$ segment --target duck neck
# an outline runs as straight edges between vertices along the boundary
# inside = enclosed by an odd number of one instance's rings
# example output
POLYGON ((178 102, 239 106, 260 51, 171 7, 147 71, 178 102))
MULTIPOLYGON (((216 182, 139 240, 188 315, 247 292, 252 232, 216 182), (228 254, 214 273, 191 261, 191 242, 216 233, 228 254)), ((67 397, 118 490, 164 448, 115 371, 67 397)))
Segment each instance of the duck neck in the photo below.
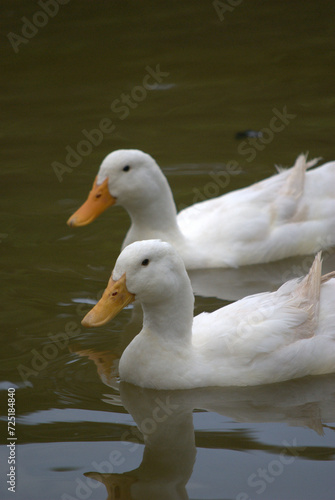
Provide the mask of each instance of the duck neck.
POLYGON ((182 234, 177 223, 177 212, 173 197, 167 179, 162 175, 159 184, 157 184, 157 189, 152 189, 144 198, 138 199, 127 200, 127 206, 125 206, 130 216, 132 222, 130 232, 134 234, 135 239, 143 239, 155 237, 160 237, 160 235, 166 235, 168 241, 170 238, 174 240, 182 239, 182 234))
POLYGON ((167 342, 171 342, 173 346, 187 345, 191 344, 193 319, 194 297, 192 289, 189 283, 186 284, 189 286, 183 286, 178 290, 173 290, 173 292, 169 297, 155 303, 142 303, 143 313, 143 332, 157 336, 167 342))

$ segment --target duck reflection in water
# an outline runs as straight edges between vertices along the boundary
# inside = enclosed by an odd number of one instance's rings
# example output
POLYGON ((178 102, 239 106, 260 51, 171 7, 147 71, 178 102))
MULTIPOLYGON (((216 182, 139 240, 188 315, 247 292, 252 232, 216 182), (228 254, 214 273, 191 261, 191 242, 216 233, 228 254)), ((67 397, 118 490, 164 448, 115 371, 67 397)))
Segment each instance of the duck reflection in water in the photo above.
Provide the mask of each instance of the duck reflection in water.
MULTIPOLYGON (((85 476, 103 483, 108 493, 107 500, 188 500, 186 486, 192 474, 196 458, 196 445, 208 446, 208 434, 214 435, 209 446, 220 449, 245 450, 260 450, 273 454, 286 454, 288 460, 298 456, 309 459, 309 447, 299 447, 292 443, 292 447, 265 444, 257 440, 245 431, 212 431, 203 436, 201 431, 194 432, 193 419, 194 409, 216 412, 238 422, 279 422, 294 426, 309 427, 321 435, 327 426, 326 422, 334 421, 335 415, 334 399, 335 375, 328 375, 303 379, 272 385, 244 388, 208 388, 180 391, 160 391, 140 388, 124 382, 120 384, 120 392, 122 403, 134 420, 143 437, 144 449, 142 461, 138 468, 121 474, 107 474, 96 472, 86 472, 85 476)), ((224 476, 221 489, 224 493, 224 476)), ((237 491, 241 484, 236 484, 237 491)))
MULTIPOLYGON (((291 257, 274 262, 244 266, 237 268, 197 269, 187 271, 188 273, 194 294, 202 297, 214 297, 222 300, 231 301, 239 300, 248 295, 269 291, 273 291, 277 289, 288 280, 301 277, 307 274, 314 260, 315 255, 305 255, 303 256, 291 257)), ((323 273, 326 274, 335 270, 335 247, 330 247, 322 253, 323 263, 323 273)))

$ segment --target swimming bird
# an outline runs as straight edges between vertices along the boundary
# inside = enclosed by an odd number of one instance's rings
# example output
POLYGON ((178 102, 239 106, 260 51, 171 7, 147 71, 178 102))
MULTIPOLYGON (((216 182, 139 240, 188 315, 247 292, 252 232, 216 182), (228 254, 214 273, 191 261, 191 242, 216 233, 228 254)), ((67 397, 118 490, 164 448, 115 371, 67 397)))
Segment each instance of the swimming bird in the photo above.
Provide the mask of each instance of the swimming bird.
POLYGON ((125 208, 131 219, 131 226, 123 243, 122 248, 137 240, 160 239, 173 245, 181 255, 187 269, 232 267, 269 262, 292 256, 314 254, 319 250, 335 245, 335 160, 306 172, 309 167, 314 166, 317 160, 307 161, 306 155, 300 155, 291 169, 281 170, 278 174, 245 188, 230 192, 221 196, 197 203, 177 213, 172 193, 166 178, 154 159, 150 155, 138 150, 117 150, 108 155, 103 161, 87 200, 68 220, 68 226, 82 226, 90 223, 108 207, 115 204, 125 208))
POLYGON ((284 381, 305 376, 335 372, 335 271, 321 278, 321 254, 317 255, 307 276, 286 282, 275 292, 267 292, 250 296, 210 313, 203 313, 193 318, 194 298, 190 281, 181 257, 170 244, 159 240, 149 240, 133 243, 125 248, 117 259, 113 272, 103 296, 82 321, 83 327, 100 326, 112 319, 121 309, 135 300, 141 304, 143 311, 143 328, 125 349, 120 359, 119 370, 121 380, 146 388, 165 389, 186 389, 208 386, 232 386, 257 385, 284 381))

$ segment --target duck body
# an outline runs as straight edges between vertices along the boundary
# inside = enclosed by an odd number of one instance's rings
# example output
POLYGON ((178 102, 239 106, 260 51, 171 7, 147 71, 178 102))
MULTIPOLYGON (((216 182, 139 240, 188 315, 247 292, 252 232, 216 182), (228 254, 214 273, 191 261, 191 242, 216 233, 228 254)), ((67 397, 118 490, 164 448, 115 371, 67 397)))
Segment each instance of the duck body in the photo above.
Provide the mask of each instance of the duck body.
MULTIPOLYGON (((174 249, 168 244, 156 240, 133 243, 122 252, 113 271, 113 279, 116 283, 124 276, 127 290, 142 304, 144 316, 142 330, 126 348, 120 360, 119 371, 122 380, 142 387, 160 389, 186 389, 209 386, 233 386, 256 385, 279 382, 308 375, 331 373, 335 371, 335 312, 334 308, 335 286, 335 273, 321 277, 321 258, 317 256, 309 273, 305 278, 287 282, 275 292, 253 295, 211 313, 203 313, 193 318, 193 292, 182 261, 174 249)), ((102 323, 97 314, 101 315, 101 307, 96 314, 95 308, 82 320, 86 327, 102 323)), ((105 302, 110 301, 112 290, 106 290, 105 302)))
POLYGON ((320 298, 322 305, 319 315, 322 319, 312 337, 298 335, 298 331, 307 320, 307 313, 299 309, 291 294, 283 291, 263 296, 249 297, 212 313, 204 313, 194 318, 192 341, 186 345, 177 342, 172 346, 162 338, 152 333, 145 325, 142 331, 125 350, 120 360, 119 371, 121 379, 143 387, 161 389, 183 389, 208 386, 235 386, 256 385, 279 382, 310 375, 326 374, 335 371, 335 330, 331 338, 321 333, 331 317, 335 320, 334 312, 331 314, 329 296, 335 297, 335 283, 334 278, 331 284, 325 285, 320 298))
MULTIPOLYGON (((306 170, 316 164, 316 159, 308 162, 303 154, 299 156, 294 166, 254 185, 195 204, 183 210, 178 214, 167 179, 152 157, 138 150, 118 150, 107 156, 100 167, 96 182, 98 187, 106 183, 110 195, 116 204, 123 206, 130 214, 131 226, 123 243, 122 248, 136 241, 158 238, 173 245, 181 255, 187 269, 226 267, 235 267, 273 261, 296 255, 306 255, 335 244, 335 162, 330 162, 312 170, 306 170)), ((68 221, 69 225, 82 225, 89 222, 80 221, 80 208, 68 221)))
MULTIPOLYGON (((214 262, 219 268, 223 265, 231 267, 269 262, 297 255, 312 254, 335 243, 335 162, 330 162, 314 170, 306 171, 308 164, 302 155, 297 161, 294 167, 248 187, 225 194, 220 197, 202 202, 185 209, 178 214, 177 221, 181 231, 187 241, 192 241, 193 248, 200 248, 203 252, 202 260, 209 268, 214 262)), ((187 267, 191 268, 195 258, 191 249, 184 258, 187 267)))

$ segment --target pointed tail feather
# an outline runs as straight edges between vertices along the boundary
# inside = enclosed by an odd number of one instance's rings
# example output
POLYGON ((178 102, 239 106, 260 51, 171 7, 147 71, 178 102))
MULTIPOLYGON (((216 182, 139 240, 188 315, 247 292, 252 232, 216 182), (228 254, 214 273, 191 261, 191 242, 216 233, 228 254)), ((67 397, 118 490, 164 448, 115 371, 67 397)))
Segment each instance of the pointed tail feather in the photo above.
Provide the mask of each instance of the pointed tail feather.
POLYGON ((294 165, 290 170, 290 172, 284 185, 281 190, 281 195, 295 198, 297 200, 300 198, 304 191, 305 173, 307 169, 315 165, 321 158, 317 158, 307 161, 307 154, 300 154, 297 158, 294 165))
POLYGON ((314 334, 317 324, 319 315, 320 295, 321 277, 322 263, 321 252, 318 252, 308 274, 302 280, 296 290, 297 296, 300 297, 301 305, 308 313, 308 319, 303 328, 302 333, 303 339, 314 334))
MULTIPOLYGON (((291 169, 294 169, 296 166, 298 169, 302 168, 300 169, 306 170, 314 166, 321 160, 322 160, 322 157, 318 157, 307 161, 308 155, 310 153, 306 152, 308 153, 302 153, 297 157, 295 162, 291 169)), ((276 163, 275 167, 279 173, 286 170, 288 169, 286 168, 281 165, 277 165, 276 163)))

